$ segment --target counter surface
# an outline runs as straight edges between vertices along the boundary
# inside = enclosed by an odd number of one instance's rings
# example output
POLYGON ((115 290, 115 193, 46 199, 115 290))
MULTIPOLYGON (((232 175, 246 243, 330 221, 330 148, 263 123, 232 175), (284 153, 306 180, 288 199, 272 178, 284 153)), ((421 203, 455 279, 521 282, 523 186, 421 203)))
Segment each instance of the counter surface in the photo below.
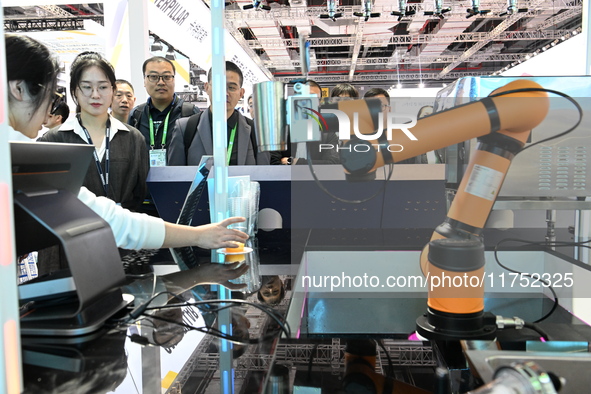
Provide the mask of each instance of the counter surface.
MULTIPOLYGON (((252 339, 269 335, 273 339, 248 347, 243 355, 235 359, 235 393, 259 393, 267 383, 330 388, 342 384, 345 345, 351 338, 370 338, 379 340, 389 354, 379 351, 380 368, 386 373, 388 358, 397 372, 406 371, 396 375, 407 383, 414 383, 429 391, 435 389, 434 370, 437 359, 450 357, 450 353, 434 343, 406 340, 414 326, 414 321, 425 309, 425 298, 386 297, 352 298, 348 296, 327 298, 313 297, 307 299, 301 324, 291 327, 293 338, 280 338, 279 326, 268 315, 255 308, 243 308, 242 313, 251 324, 247 329, 252 339), (368 330, 355 332, 349 329, 360 325, 368 330), (385 322, 391 322, 386 330, 376 330, 385 322), (276 365, 287 366, 288 373, 282 372, 276 365)), ((220 393, 218 340, 194 331, 182 331, 179 344, 160 347, 131 342, 131 337, 153 324, 144 321, 142 325, 97 333, 87 341, 66 338, 44 340, 23 338, 25 388, 27 393, 78 393, 83 392, 160 393, 164 387, 171 393, 220 393)), ((261 231, 257 235, 261 274, 270 275, 278 272, 286 290, 286 297, 272 309, 284 317, 293 305, 296 294, 296 278, 289 274, 296 272, 306 252, 382 251, 386 253, 420 250, 429 239, 432 229, 414 229, 378 229, 356 230, 332 229, 301 229, 261 231)), ((586 342, 591 341, 591 330, 561 306, 541 326, 553 339, 586 342)), ((507 316, 522 315, 528 319, 535 319, 553 306, 549 298, 489 298, 486 305, 507 316)), ((543 239, 545 230, 485 230, 485 237, 488 251, 501 239, 508 236, 543 239)), ((498 341, 513 349, 523 349, 528 341, 537 341, 539 335, 531 331, 502 333, 498 341)), ((182 322, 203 325, 209 319, 201 312, 197 313, 191 308, 182 308, 182 322)), ((154 255, 151 263, 161 267, 172 264, 166 251, 154 255)), ((566 231, 557 231, 558 239, 570 240, 571 235, 566 231)), ((199 251, 202 262, 208 261, 209 251, 199 251)), ((247 299, 256 302, 256 295, 247 299)))

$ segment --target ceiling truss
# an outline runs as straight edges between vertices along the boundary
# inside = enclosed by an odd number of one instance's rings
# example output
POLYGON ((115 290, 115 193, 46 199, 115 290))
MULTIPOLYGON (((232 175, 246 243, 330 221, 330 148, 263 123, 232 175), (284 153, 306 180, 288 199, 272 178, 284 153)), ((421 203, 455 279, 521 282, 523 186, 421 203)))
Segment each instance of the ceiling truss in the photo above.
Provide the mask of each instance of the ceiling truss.
MULTIPOLYGON (((372 12, 381 14, 366 20, 353 14, 362 11, 362 0, 340 0, 338 10, 343 16, 333 21, 319 17, 327 11, 326 0, 262 0, 271 7, 271 11, 243 10, 243 6, 252 4, 252 0, 227 0, 225 13, 226 28, 270 78, 287 82, 300 76, 300 35, 305 35, 310 45, 310 78, 330 85, 342 82, 385 85, 399 82, 420 80, 426 84, 448 82, 465 76, 488 75, 535 55, 542 50, 560 43, 580 30, 582 18, 582 0, 517 0, 517 6, 528 10, 507 15, 508 0, 480 0, 480 9, 490 12, 468 18, 467 9, 472 7, 471 0, 443 0, 443 6, 452 8, 443 18, 424 14, 435 11, 435 0, 408 0, 407 10, 415 13, 401 18, 390 13, 399 10, 399 2, 394 0, 373 0, 372 12)), ((80 4, 13 7, 5 8, 4 31, 67 30, 81 30, 87 17, 103 24, 102 4, 80 4)))

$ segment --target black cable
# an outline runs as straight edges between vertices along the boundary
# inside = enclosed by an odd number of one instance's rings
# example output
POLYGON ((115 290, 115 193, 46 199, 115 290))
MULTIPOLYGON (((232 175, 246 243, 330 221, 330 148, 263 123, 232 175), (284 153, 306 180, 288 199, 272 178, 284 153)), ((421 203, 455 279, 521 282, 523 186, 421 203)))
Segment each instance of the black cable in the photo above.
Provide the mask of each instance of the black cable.
POLYGON ((198 308, 202 305, 217 304, 229 304, 215 308, 207 309, 206 312, 215 313, 225 309, 235 307, 241 305, 251 306, 264 312, 274 320, 279 325, 281 329, 288 338, 291 337, 291 331, 289 326, 286 321, 282 321, 282 317, 277 315, 277 314, 274 310, 262 305, 242 300, 235 300, 231 299, 229 300, 218 300, 196 301, 188 302, 177 304, 171 304, 155 307, 146 307, 145 310, 157 310, 185 306, 194 306, 198 308))
MULTIPOLYGON (((311 163, 311 159, 307 159, 307 163, 311 174, 315 182, 321 190, 327 194, 331 197, 341 202, 345 203, 358 204, 366 202, 371 200, 376 197, 380 194, 385 193, 386 187, 391 178, 393 171, 393 165, 391 162, 389 165, 389 169, 390 171, 387 178, 384 181, 381 188, 372 195, 366 198, 359 200, 350 200, 344 199, 335 195, 326 188, 321 182, 318 178, 311 163)), ((310 157, 309 145, 307 147, 307 156, 310 157)))
POLYGON ((207 326, 203 327, 197 327, 181 322, 164 318, 156 315, 151 315, 145 314, 143 315, 151 319, 155 319, 179 326, 187 329, 201 332, 205 334, 211 335, 217 338, 226 340, 233 343, 241 345, 255 345, 276 338, 275 334, 265 334, 264 336, 257 339, 250 339, 246 340, 243 338, 232 335, 225 334, 216 328, 207 326))
POLYGON ((502 264, 498 258, 498 248, 502 243, 511 242, 518 242, 536 246, 557 247, 580 247, 591 248, 590 244, 591 240, 575 242, 565 241, 556 241, 552 242, 544 241, 532 241, 514 238, 507 238, 498 242, 494 250, 495 260, 499 266, 508 271, 529 277, 533 279, 538 280, 548 287, 554 297, 554 302, 553 306, 549 312, 541 318, 533 322, 538 323, 546 319, 555 311, 558 306, 558 298, 552 286, 546 281, 540 277, 533 278, 531 275, 523 273, 519 271, 511 269, 502 264))
MULTIPOLYGON (((541 322, 546 319, 552 315, 557 308, 559 304, 558 298, 556 293, 553 288, 548 281, 541 278, 537 278, 545 285, 547 286, 552 293, 554 298, 554 303, 551 309, 547 313, 533 323, 541 322)), ((495 260, 498 265, 504 269, 508 271, 534 279, 532 275, 515 270, 509 268, 501 263, 498 257, 498 248, 501 243, 507 242, 512 240, 515 241, 519 241, 516 239, 510 239, 508 238, 500 241, 495 245, 494 254, 495 260)))
POLYGON ((498 257, 499 246, 504 243, 509 242, 518 242, 530 245, 553 247, 576 246, 589 247, 587 244, 591 243, 591 240, 579 242, 568 242, 564 241, 552 242, 539 242, 513 238, 507 238, 498 242, 495 246, 494 251, 494 255, 496 263, 505 270, 537 280, 544 284, 552 292, 554 299, 554 303, 549 312, 533 323, 537 323, 546 319, 551 315, 552 315, 559 305, 557 294, 549 282, 540 277, 533 277, 532 275, 509 268, 501 263, 498 257))
POLYGON ((388 372, 386 376, 386 377, 390 378, 394 378, 394 369, 392 359, 384 345, 383 340, 379 339, 376 339, 375 342, 379 345, 386 355, 388 362, 388 372))
MULTIPOLYGON (((178 304, 169 304, 157 307, 148 307, 157 297, 163 294, 167 294, 171 295, 175 298, 181 299, 181 297, 174 293, 169 291, 163 291, 154 295, 148 300, 135 308, 125 317, 111 321, 121 325, 126 324, 142 315, 152 318, 155 318, 166 321, 168 320, 152 315, 146 315, 145 312, 149 310, 158 310, 176 307, 189 306, 193 306, 198 308, 203 305, 209 306, 212 304, 229 304, 215 309, 207 309, 206 312, 216 312, 231 307, 239 305, 246 305, 254 307, 264 312, 277 322, 286 337, 291 337, 291 331, 289 326, 286 321, 282 322, 275 312, 261 305, 241 300, 207 300, 201 301, 185 302, 178 304)), ((220 331, 210 327, 206 330, 172 321, 168 321, 169 323, 178 324, 187 328, 192 329, 224 339, 228 340, 235 343, 246 344, 257 344, 265 340, 273 339, 274 335, 264 337, 259 340, 249 343, 241 342, 240 338, 226 335, 220 332, 220 334, 214 334, 213 331, 220 331)))
POLYGON ((544 330, 539 327, 534 323, 525 323, 523 328, 527 328, 536 332, 545 340, 549 340, 549 336, 548 335, 544 330))
POLYGON ((571 102, 576 108, 579 114, 579 118, 575 125, 563 132, 554 135, 531 144, 521 149, 520 153, 527 149, 539 144, 561 137, 571 132, 579 126, 582 121, 583 117, 583 111, 581 107, 575 99, 568 95, 564 93, 555 90, 542 88, 524 88, 522 89, 518 89, 510 90, 489 95, 488 97, 497 97, 504 96, 510 94, 516 93, 533 92, 545 92, 554 94, 564 98, 571 102))

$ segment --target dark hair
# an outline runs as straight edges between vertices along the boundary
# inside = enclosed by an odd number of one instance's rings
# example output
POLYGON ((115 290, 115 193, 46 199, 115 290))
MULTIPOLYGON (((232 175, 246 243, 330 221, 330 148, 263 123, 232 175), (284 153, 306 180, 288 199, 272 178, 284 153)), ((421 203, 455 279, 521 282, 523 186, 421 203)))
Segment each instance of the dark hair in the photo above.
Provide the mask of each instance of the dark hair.
POLYGON ((132 91, 134 92, 134 88, 132 84, 128 81, 123 79, 116 79, 115 83, 118 84, 125 84, 129 85, 132 91))
MULTIPOLYGON (((234 63, 230 61, 225 61, 226 72, 231 71, 236 73, 239 77, 239 84, 241 88, 243 84, 243 74, 239 67, 234 63)), ((212 79, 212 67, 208 72, 208 82, 211 83, 212 79)))
POLYGON ((76 89, 79 85, 82 74, 88 68, 95 66, 102 70, 107 77, 114 91, 116 88, 116 79, 113 66, 97 52, 83 52, 76 57, 72 63, 70 71, 70 92, 73 99, 77 106, 77 113, 80 109, 75 94, 76 89))
POLYGON ((65 123, 68 117, 69 117, 70 111, 69 107, 66 103, 62 101, 57 105, 55 110, 50 114, 53 115, 60 115, 62 118, 62 123, 65 123))
POLYGON ((339 84, 334 87, 331 92, 331 97, 338 97, 342 94, 347 94, 349 97, 354 98, 358 98, 359 94, 356 88, 352 85, 347 83, 342 83, 344 84, 339 84))
POLYGON ((364 98, 374 97, 379 95, 383 95, 387 98, 390 98, 389 94, 385 89, 379 88, 371 88, 364 94, 364 98))
POLYGON ((262 288, 257 291, 257 300, 262 303, 267 303, 267 301, 262 297, 261 292, 263 286, 273 280, 274 280, 276 276, 281 282, 281 286, 279 296, 277 303, 271 304, 269 305, 276 305, 280 303, 285 297, 285 288, 281 280, 277 275, 267 276, 266 275, 261 278, 261 287, 262 288))
POLYGON ((166 58, 161 56, 154 56, 144 61, 143 65, 142 66, 142 73, 145 77, 146 68, 148 63, 154 62, 158 63, 165 62, 171 65, 174 74, 176 74, 176 69, 173 63, 173 62, 166 58))
MULTIPOLYGON (((41 109, 41 103, 49 97, 54 94, 57 84, 57 76, 59 72, 59 64, 55 56, 50 52, 46 46, 32 38, 22 35, 5 34, 6 66, 7 81, 16 81, 21 80, 26 84, 28 91, 33 98, 33 103, 36 108, 35 112, 41 109)), ((46 107, 41 110, 47 110, 46 107)))

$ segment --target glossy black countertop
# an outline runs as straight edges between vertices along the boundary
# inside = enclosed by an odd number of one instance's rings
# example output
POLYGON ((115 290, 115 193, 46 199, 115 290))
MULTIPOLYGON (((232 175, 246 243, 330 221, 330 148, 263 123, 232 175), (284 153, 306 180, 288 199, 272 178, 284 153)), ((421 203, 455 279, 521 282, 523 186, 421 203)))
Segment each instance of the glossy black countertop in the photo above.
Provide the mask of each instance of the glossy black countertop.
MULTIPOLYGON (((25 393, 80 393, 85 392, 146 393, 160 393, 164 386, 169 392, 197 393, 220 392, 218 340, 192 331, 183 333, 179 342, 169 347, 149 345, 135 336, 151 324, 144 322, 140 328, 136 325, 101 331, 83 338, 23 338, 25 393)), ((337 328, 327 333, 315 334, 302 329, 298 338, 281 339, 278 325, 261 311, 250 309, 242 311, 251 326, 247 328, 251 338, 272 337, 267 341, 248 346, 245 353, 234 359, 235 373, 235 393, 261 393, 265 384, 278 380, 273 365, 290 365, 291 385, 333 387, 335 392, 342 392, 335 385, 342 380, 334 378, 343 371, 345 342, 353 338, 376 338, 391 344, 395 341, 403 341, 402 347, 409 346, 422 349, 435 359, 433 347, 429 342, 408 342, 401 332, 413 331, 414 319, 424 309, 425 299, 390 299, 382 305, 397 327, 392 326, 392 334, 385 333, 351 334, 337 328), (336 359, 332 370, 320 362, 325 359, 318 350, 332 347, 336 359), (318 362, 306 374, 306 366, 312 356, 313 351, 318 362)), ((294 266, 295 273, 304 253, 310 251, 418 251, 427 243, 432 233, 431 229, 285 229, 266 232, 260 230, 257 235, 258 253, 261 266, 294 266)), ((554 315, 540 326, 551 336, 559 340, 591 341, 591 331, 560 306, 554 315)), ((487 300, 487 305, 513 311, 515 306, 529 318, 548 310, 553 306, 551 300, 538 298, 510 299, 487 300)), ((504 238, 526 238, 539 241, 544 239, 546 229, 519 229, 501 230, 487 229, 484 233, 487 250, 491 250, 498 241, 504 238)), ((294 290, 294 277, 281 275, 286 291, 286 297, 272 308, 281 315, 287 314, 294 290)), ((363 307, 363 300, 354 301, 334 298, 332 308, 340 309, 346 320, 360 318, 351 315, 353 304, 363 307)), ((320 300, 311 300, 306 306, 308 313, 304 322, 307 328, 322 324, 322 316, 316 316, 320 300)), ((529 340, 537 340, 535 333, 523 331, 517 335, 503 335, 502 340, 517 348, 529 340)), ((414 374, 426 374, 425 389, 433 388, 433 364, 428 363, 416 370, 414 374)), ((183 322, 192 317, 194 323, 205 324, 205 314, 183 308, 183 322)), ((152 256, 150 263, 158 265, 171 264, 170 255, 164 250, 152 256)), ((573 236, 566 230, 559 229, 556 237, 561 240, 570 240, 573 236)), ((209 262, 210 251, 197 250, 201 262, 209 262)), ((256 296, 245 297, 256 302, 256 296)), ((291 327, 293 332, 301 327, 291 327)))

